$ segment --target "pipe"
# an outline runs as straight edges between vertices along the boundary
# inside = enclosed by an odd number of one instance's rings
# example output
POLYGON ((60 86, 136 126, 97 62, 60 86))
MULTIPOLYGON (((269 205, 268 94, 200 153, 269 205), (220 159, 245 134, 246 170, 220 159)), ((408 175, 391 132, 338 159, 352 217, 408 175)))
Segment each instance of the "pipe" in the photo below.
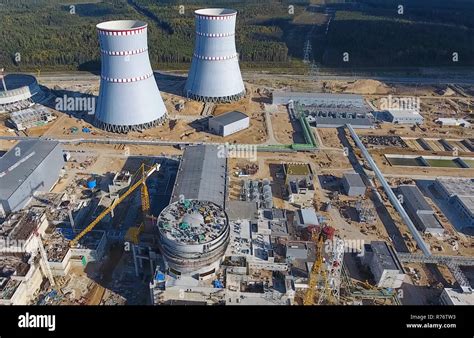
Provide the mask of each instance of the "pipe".
POLYGON ((359 138, 355 131, 350 124, 345 124, 350 133, 354 141, 361 151, 364 157, 374 172, 377 178, 382 185, 388 197, 392 204, 399 213, 405 223, 408 227, 419 247, 422 251, 425 256, 432 256, 428 245, 424 241, 420 234, 411 220, 400 202, 397 198, 373 159, 359 138))

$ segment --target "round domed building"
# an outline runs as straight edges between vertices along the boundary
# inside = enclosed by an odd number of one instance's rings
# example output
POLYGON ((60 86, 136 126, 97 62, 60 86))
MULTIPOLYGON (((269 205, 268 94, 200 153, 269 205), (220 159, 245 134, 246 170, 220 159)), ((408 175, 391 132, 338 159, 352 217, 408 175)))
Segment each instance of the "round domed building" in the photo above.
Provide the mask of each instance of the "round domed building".
POLYGON ((192 276, 201 279, 211 278, 218 269, 229 242, 229 224, 227 215, 223 208, 212 202, 206 201, 182 199, 171 204, 162 211, 157 220, 159 232, 161 250, 169 269, 169 273, 178 277, 182 275, 192 276))

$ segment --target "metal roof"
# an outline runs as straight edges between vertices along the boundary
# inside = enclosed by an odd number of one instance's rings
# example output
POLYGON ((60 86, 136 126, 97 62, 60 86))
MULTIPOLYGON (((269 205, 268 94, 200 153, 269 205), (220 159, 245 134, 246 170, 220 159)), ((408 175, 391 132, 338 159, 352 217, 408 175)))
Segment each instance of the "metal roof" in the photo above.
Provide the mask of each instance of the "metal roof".
POLYGON ((400 185, 398 188, 399 192, 403 195, 404 199, 403 204, 407 204, 411 206, 415 211, 433 211, 433 210, 424 197, 419 189, 414 185, 400 185))
POLYGON ((418 215, 417 215, 419 219, 421 224, 419 225, 423 227, 422 231, 430 230, 439 229, 443 229, 443 228, 434 214, 420 214, 418 215))
POLYGON ((393 117, 396 118, 412 118, 416 117, 418 118, 422 118, 422 116, 418 111, 414 110, 407 110, 395 109, 391 109, 386 111, 393 117))
POLYGON ((303 208, 298 211, 300 219, 300 224, 309 225, 319 225, 319 221, 316 213, 314 209, 315 208, 303 208))
POLYGON ((211 118, 212 120, 213 121, 218 122, 223 125, 228 125, 241 120, 247 119, 248 117, 247 115, 241 112, 237 111, 230 111, 217 116, 211 118))
POLYGON ((216 203, 217 205, 225 207, 226 182, 227 172, 227 159, 223 156, 219 156, 219 150, 218 146, 212 145, 200 145, 196 146, 190 146, 185 149, 180 165, 172 195, 172 202, 178 201, 181 194, 187 199, 195 199, 203 201, 210 201, 216 203))
POLYGON ((345 173, 344 176, 344 178, 349 186, 352 187, 358 187, 365 188, 366 186, 363 181, 360 175, 356 173, 345 173))
POLYGON ((4 156, 0 158, 0 199, 7 199, 18 189, 28 176, 32 174, 35 170, 56 147, 60 146, 60 142, 52 141, 27 140, 20 142, 7 152, 4 156))
MULTIPOLYGON (((334 127, 340 127, 349 124, 353 125, 355 128, 359 127, 372 128, 373 124, 369 117, 352 118, 348 118, 326 117, 315 117, 311 120, 313 120, 317 127, 321 127, 324 126, 333 128, 334 127)), ((309 120, 311 124, 313 121, 309 120)))
POLYGON ((335 99, 342 100, 346 99, 355 100, 363 100, 363 96, 358 94, 346 94, 324 93, 298 92, 294 92, 274 91, 272 94, 274 98, 289 98, 294 100, 299 97, 302 98, 326 99, 335 99))

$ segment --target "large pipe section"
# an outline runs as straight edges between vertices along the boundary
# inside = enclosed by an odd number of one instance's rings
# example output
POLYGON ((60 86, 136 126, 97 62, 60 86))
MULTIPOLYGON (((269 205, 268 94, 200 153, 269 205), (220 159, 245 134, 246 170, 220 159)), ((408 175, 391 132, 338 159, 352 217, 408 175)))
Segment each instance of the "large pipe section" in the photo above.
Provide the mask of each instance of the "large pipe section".
POLYGON ((422 251, 425 256, 431 256, 430 248, 424 241, 420 234, 398 199, 385 179, 382 173, 379 169, 369 153, 361 141, 353 128, 350 124, 346 125, 350 133, 357 146, 361 151, 366 161, 367 161, 374 172, 377 178, 382 185, 389 199, 394 207, 399 213, 405 223, 408 227, 419 247, 422 251))
POLYGON ((108 131, 125 133, 131 131, 141 130, 152 127, 161 123, 166 119, 166 109, 155 80, 148 53, 147 36, 147 23, 133 20, 106 21, 97 25, 102 59, 100 89, 95 118, 97 126, 108 131))
POLYGON ((199 101, 210 102, 229 102, 238 100, 245 95, 245 87, 242 78, 238 61, 239 57, 236 51, 235 38, 235 30, 237 11, 230 9, 211 8, 196 10, 195 13, 196 35, 194 52, 191 66, 185 88, 185 95, 189 98, 199 101))

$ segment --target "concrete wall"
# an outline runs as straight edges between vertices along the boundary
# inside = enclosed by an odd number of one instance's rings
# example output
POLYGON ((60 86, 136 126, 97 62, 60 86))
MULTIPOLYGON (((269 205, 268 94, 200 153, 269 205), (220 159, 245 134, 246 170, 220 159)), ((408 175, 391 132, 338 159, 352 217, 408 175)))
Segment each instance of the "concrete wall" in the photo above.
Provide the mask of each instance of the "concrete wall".
POLYGON ((404 280, 405 276, 405 275, 400 273, 399 270, 383 270, 382 274, 379 279, 377 285, 378 287, 383 288, 400 288, 404 280))
POLYGON ((9 300, 0 300, 0 305, 28 305, 33 299, 34 293, 39 290, 40 287, 43 280, 43 275, 38 265, 32 264, 28 272, 24 277, 18 276, 12 276, 11 279, 13 280, 17 280, 21 282, 17 289, 9 300))

